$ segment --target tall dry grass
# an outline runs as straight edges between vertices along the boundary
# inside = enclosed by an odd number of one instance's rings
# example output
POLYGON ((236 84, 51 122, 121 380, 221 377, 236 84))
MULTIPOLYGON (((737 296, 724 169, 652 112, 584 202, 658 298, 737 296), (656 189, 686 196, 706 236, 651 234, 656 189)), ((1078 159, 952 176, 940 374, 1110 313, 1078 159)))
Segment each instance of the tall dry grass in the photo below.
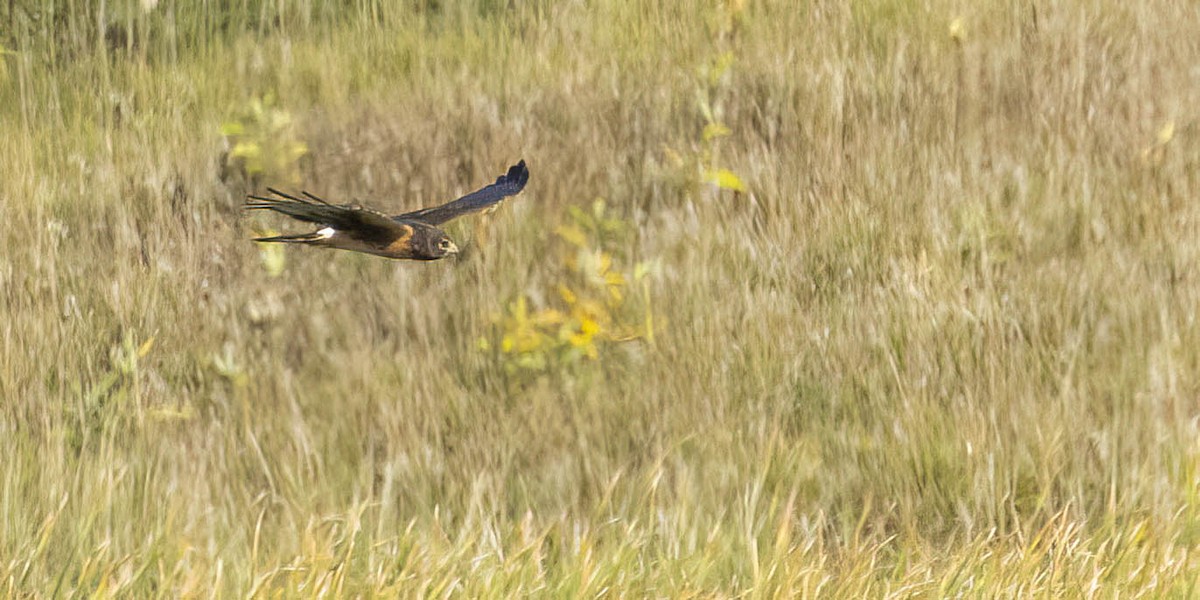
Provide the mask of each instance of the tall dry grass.
POLYGON ((370 2, 55 3, 19 0, 1 8, 11 25, 0 33, 0 307, 0 589, 7 595, 544 595, 1059 596, 1195 594, 1200 517, 1198 220, 1200 12, 1194 3, 869 1, 856 3, 370 2), (243 194, 273 184, 398 211, 441 202, 491 179, 522 156, 534 172, 528 189, 492 216, 466 220, 450 230, 474 249, 461 261, 411 265, 346 253, 288 249, 280 259, 246 241, 254 230, 294 225, 240 214, 243 194), (610 259, 627 302, 608 316, 634 340, 594 339, 595 361, 552 334, 524 356, 503 347, 519 300, 534 312, 558 307, 578 256, 561 232, 602 198, 614 232, 584 242, 610 259), (224 124, 252 123, 255 100, 279 118, 254 144, 306 151, 251 173, 224 124))

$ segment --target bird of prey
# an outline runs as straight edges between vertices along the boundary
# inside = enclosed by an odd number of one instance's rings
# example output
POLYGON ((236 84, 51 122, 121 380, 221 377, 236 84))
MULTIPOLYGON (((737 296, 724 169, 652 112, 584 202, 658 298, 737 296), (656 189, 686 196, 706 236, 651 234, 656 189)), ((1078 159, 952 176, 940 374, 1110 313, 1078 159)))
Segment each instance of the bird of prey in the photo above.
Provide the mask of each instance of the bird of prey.
POLYGON ((458 247, 438 226, 462 215, 482 210, 522 191, 530 176, 523 159, 492 184, 443 205, 392 216, 362 206, 351 204, 342 205, 330 203, 306 191, 299 197, 269 188, 274 197, 250 195, 245 204, 246 209, 267 209, 307 222, 316 224, 321 227, 312 233, 255 238, 257 242, 294 243, 356 251, 394 259, 435 260, 458 253, 458 247))

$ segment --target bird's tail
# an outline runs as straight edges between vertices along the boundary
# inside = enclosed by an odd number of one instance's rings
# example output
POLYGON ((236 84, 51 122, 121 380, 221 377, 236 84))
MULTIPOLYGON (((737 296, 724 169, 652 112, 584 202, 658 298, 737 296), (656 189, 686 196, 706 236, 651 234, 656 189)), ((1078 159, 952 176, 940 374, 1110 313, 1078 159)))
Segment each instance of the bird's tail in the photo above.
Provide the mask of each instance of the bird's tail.
POLYGON ((311 233, 290 235, 283 235, 253 238, 253 241, 258 242, 300 243, 315 243, 328 237, 316 232, 311 233))

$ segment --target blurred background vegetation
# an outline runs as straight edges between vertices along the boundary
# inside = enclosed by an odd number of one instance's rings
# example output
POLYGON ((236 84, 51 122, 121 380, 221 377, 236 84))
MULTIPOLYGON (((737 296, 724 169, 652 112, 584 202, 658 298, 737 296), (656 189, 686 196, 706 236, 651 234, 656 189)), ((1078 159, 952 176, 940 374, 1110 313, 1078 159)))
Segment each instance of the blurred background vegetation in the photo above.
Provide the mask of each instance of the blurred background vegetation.
POLYGON ((0 589, 6 595, 190 596, 205 595, 734 596, 1195 595, 1200 524, 1200 289, 1198 285, 1200 18, 1195 3, 724 0, 667 2, 3 0, 0 38, 0 589), (446 201, 490 181, 521 157, 532 167, 529 187, 494 213, 453 223, 451 234, 471 247, 459 261, 399 263, 351 253, 255 247, 252 234, 297 224, 240 213, 243 196, 271 185, 399 212, 446 201))

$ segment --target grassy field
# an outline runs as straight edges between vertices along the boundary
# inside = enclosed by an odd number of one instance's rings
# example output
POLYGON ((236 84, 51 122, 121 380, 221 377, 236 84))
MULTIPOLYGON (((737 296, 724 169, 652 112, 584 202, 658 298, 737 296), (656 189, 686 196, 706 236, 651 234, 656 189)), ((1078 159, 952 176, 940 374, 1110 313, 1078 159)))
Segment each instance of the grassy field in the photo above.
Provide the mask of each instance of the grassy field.
POLYGON ((911 597, 1192 597, 1200 592, 1200 127, 1200 10, 1193 1, 952 2, 947 0, 590 2, 236 0, 65 2, 9 0, 0 14, 0 462, 0 595, 193 596, 911 597), (253 234, 304 229, 280 217, 242 214, 242 198, 269 185, 399 212, 442 202, 490 181, 523 157, 533 172, 528 189, 493 214, 456 221, 449 232, 471 250, 459 260, 409 264, 343 252, 255 246, 253 234))

